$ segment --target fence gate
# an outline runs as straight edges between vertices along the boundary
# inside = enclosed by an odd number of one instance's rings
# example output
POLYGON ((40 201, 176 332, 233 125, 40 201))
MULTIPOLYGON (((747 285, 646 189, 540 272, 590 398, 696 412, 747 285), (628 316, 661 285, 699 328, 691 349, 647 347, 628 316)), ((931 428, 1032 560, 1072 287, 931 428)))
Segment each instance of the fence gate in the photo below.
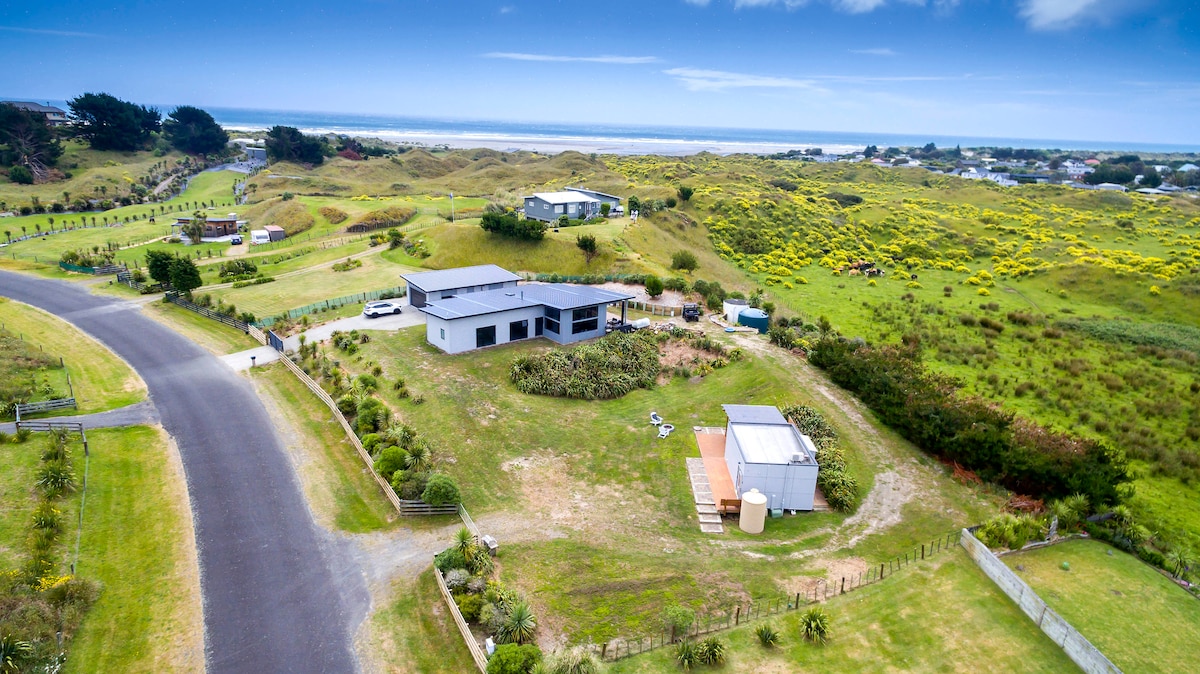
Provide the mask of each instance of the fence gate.
POLYGON ((269 345, 279 352, 284 352, 284 344, 282 339, 273 331, 268 330, 267 335, 269 345))

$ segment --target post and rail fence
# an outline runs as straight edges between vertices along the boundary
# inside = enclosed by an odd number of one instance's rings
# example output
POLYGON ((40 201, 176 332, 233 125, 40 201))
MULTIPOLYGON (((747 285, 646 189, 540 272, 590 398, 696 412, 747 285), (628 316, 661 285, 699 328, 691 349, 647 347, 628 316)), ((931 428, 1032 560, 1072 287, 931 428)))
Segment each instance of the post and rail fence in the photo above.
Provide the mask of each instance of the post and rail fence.
POLYGON ((697 618, 691 627, 684 631, 663 630, 658 633, 634 638, 618 637, 602 644, 600 650, 601 659, 612 661, 636 655, 677 643, 682 640, 736 627, 751 621, 796 610, 876 583, 890 577, 909 565, 929 558, 958 544, 961 533, 956 531, 923 544, 854 575, 832 580, 821 578, 809 589, 791 594, 733 603, 727 609, 707 613, 697 618))

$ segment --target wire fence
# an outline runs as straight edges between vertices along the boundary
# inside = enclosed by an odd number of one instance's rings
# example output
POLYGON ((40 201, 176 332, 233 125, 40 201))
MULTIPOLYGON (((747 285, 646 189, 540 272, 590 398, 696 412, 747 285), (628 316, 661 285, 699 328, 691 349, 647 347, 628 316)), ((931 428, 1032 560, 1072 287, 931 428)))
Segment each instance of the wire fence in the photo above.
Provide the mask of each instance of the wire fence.
POLYGON ((664 629, 657 633, 632 638, 618 637, 601 645, 600 654, 603 660, 617 660, 675 644, 683 640, 733 628, 749 622, 799 609, 879 582, 890 577, 911 564, 925 560, 945 550, 957 547, 962 531, 956 531, 921 545, 853 575, 834 579, 819 578, 805 590, 791 594, 753 600, 731 602, 727 608, 702 613, 686 630, 664 629))
POLYGON ((276 316, 262 318, 256 322, 259 327, 268 328, 281 319, 297 319, 305 315, 338 308, 348 304, 362 303, 382 299, 404 297, 406 293, 406 286, 398 286, 391 288, 365 292, 321 301, 286 311, 276 316))

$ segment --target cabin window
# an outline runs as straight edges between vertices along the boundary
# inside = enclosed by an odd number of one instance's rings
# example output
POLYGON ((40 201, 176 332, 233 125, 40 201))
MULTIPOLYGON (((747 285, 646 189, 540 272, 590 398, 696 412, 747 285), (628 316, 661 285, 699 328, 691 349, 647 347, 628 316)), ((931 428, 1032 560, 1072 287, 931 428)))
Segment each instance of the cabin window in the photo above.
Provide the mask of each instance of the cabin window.
POLYGON ((528 338, 528 320, 523 320, 521 321, 515 321, 510 323, 509 332, 509 340, 512 341, 528 338))

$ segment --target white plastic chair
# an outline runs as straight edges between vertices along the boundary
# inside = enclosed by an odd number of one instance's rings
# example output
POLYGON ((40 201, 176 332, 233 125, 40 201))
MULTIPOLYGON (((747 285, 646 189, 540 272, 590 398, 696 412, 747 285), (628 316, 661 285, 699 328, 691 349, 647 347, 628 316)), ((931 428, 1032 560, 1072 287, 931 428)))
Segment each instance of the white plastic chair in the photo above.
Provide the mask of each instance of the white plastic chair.
POLYGON ((667 438, 674 429, 674 426, 670 424, 662 424, 659 429, 658 439, 662 439, 667 438))
POLYGON ((658 426, 663 423, 663 418, 655 412, 651 412, 650 417, 651 425, 658 426))

